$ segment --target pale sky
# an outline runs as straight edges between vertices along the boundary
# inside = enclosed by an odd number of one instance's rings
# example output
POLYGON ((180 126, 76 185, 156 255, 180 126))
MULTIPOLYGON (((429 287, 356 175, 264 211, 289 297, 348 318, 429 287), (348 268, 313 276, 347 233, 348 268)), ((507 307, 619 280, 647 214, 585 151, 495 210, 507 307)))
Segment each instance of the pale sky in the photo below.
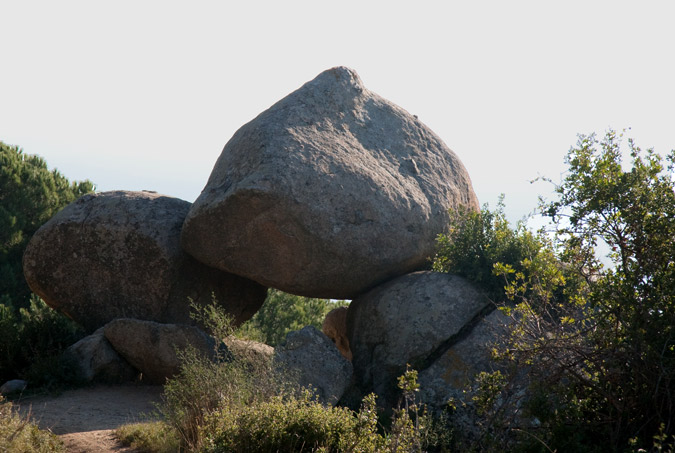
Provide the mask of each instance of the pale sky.
POLYGON ((91 179, 99 190, 151 190, 192 201, 199 195, 223 146, 240 126, 327 68, 343 65, 357 70, 366 87, 415 114, 444 140, 466 165, 480 201, 494 206, 500 192, 506 195, 507 215, 515 221, 535 208, 538 194, 548 194, 550 186, 528 182, 540 175, 560 180, 565 154, 576 141, 577 133, 604 133, 607 128, 624 129, 644 148, 653 147, 662 154, 675 147, 675 2, 574 1, 444 1, 244 1, 234 2, 114 1, 0 1, 0 140, 40 156, 71 180, 91 179))

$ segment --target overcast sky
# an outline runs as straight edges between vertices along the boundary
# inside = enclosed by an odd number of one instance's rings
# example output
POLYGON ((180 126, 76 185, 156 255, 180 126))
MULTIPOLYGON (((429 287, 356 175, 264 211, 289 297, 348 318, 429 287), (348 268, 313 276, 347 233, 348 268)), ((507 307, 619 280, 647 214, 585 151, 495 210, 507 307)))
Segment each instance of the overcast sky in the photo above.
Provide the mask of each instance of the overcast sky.
POLYGON ((71 180, 91 179, 99 190, 152 190, 192 201, 199 195, 223 146, 240 126, 324 70, 341 64, 357 70, 366 87, 417 115, 457 153, 470 173, 479 200, 494 205, 500 192, 506 195, 507 212, 513 221, 535 208, 538 195, 551 191, 545 183, 529 184, 538 175, 560 180, 565 154, 576 141, 576 134, 628 128, 640 146, 664 153, 675 147, 675 5, 671 2, 521 1, 467 2, 293 1, 183 2, 159 1, 0 1, 0 140, 41 156, 71 180))

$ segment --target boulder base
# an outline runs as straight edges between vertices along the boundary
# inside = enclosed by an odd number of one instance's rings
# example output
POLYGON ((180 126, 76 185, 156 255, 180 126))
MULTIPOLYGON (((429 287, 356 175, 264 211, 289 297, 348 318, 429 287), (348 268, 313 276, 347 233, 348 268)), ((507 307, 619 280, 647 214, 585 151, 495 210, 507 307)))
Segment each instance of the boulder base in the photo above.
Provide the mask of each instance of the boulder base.
POLYGON ((423 271, 402 276, 376 288, 352 301, 348 310, 347 329, 352 354, 355 378, 358 386, 366 393, 374 390, 384 404, 396 404, 397 378, 404 373, 408 364, 419 370, 425 369, 450 345, 468 330, 492 307, 491 302, 471 284, 459 276, 441 273, 423 271))

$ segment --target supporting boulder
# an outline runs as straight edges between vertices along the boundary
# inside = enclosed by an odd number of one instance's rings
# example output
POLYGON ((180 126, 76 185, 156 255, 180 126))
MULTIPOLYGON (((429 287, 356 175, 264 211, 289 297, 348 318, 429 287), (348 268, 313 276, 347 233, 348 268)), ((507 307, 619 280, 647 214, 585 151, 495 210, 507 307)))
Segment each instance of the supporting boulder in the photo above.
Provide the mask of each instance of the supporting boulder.
POLYGON ((397 389, 397 378, 404 373, 408 364, 419 371, 427 368, 450 347, 470 331, 493 307, 490 301, 471 284, 459 276, 441 273, 423 271, 402 276, 376 288, 352 301, 348 310, 347 325, 348 336, 353 358, 355 381, 364 393, 373 391, 379 396, 382 404, 390 407, 396 403, 397 389))

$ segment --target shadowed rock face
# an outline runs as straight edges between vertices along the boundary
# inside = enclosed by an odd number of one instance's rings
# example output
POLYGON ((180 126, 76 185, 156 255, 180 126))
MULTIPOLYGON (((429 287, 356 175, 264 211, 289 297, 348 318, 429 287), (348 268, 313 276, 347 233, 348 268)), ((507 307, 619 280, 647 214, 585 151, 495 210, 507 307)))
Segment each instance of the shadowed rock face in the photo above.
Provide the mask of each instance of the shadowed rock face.
POLYGON ((180 230, 190 206, 189 202, 155 193, 117 191, 84 196, 65 208, 39 229, 29 243, 23 258, 24 274, 31 289, 53 308, 63 312, 92 332, 115 318, 127 317, 167 323, 191 323, 188 297, 200 304, 211 303, 213 293, 221 305, 234 316, 236 324, 244 322, 258 310, 266 296, 266 289, 255 282, 205 266, 180 250, 180 230))
POLYGON ((433 253, 437 234, 446 229, 449 209, 462 205, 474 209, 479 208, 468 174, 457 156, 427 127, 406 111, 366 89, 354 70, 338 67, 324 72, 238 130, 224 148, 203 191, 190 210, 182 232, 182 243, 185 250, 203 263, 288 292, 305 296, 350 299, 387 279, 421 268, 433 253))

